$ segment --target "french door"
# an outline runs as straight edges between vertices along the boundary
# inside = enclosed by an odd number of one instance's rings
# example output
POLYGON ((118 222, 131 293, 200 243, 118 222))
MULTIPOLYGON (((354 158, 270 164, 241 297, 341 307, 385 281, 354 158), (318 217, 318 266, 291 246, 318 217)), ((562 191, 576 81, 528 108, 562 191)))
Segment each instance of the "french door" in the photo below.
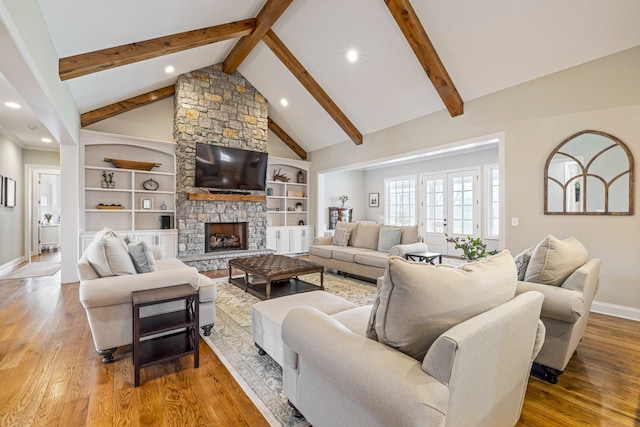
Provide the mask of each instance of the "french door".
POLYGON ((438 252, 449 255, 459 255, 460 251, 454 249, 453 244, 447 243, 445 233, 451 237, 464 237, 471 236, 476 237, 480 235, 480 215, 479 180, 480 172, 479 167, 460 171, 434 174, 426 174, 421 176, 422 192, 422 233, 430 252, 438 252))

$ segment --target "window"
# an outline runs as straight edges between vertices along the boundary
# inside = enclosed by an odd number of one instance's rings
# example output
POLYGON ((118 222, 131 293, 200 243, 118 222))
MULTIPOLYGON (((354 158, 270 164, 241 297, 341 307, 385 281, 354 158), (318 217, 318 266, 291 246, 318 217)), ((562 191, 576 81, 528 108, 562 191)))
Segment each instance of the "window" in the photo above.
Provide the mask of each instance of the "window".
POLYGON ((487 197, 486 200, 487 212, 486 237, 498 238, 500 234, 500 181, 498 165, 488 165, 485 169, 487 197))
POLYGON ((403 226, 416 224, 416 179, 414 175, 409 177, 404 177, 390 178, 385 180, 386 201, 385 212, 385 223, 391 225, 403 226))
POLYGON ((452 213, 451 222, 453 234, 459 234, 474 235, 474 175, 467 175, 465 176, 454 176, 450 177, 450 183, 452 191, 452 213))

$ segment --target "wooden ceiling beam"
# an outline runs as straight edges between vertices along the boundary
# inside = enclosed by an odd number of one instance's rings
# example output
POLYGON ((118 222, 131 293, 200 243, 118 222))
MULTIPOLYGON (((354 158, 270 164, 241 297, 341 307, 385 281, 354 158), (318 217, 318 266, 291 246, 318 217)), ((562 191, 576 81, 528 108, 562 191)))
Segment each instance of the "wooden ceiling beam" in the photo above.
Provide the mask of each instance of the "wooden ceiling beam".
POLYGON ((97 122, 151 103, 173 96, 175 92, 175 86, 171 85, 157 90, 124 100, 95 110, 82 114, 81 115, 81 126, 84 127, 97 122))
POLYGON ((410 3, 409 0, 384 0, 387 6, 414 52, 418 60, 421 64, 452 117, 463 114, 463 102, 453 82, 441 61, 425 30, 410 3))
POLYGON ((228 55, 223 64, 223 70, 225 73, 232 74, 249 54, 252 50, 292 2, 294 0, 267 0, 267 1, 256 17, 257 24, 255 30, 250 34, 241 38, 236 44, 228 55))
POLYGON ((302 159, 305 160, 307 159, 307 152, 292 138, 276 123, 272 119, 268 118, 268 128, 277 136, 296 154, 302 159))
POLYGON ((113 68, 161 56, 230 39, 246 36, 252 33, 256 27, 256 18, 239 21, 152 39, 63 58, 59 59, 59 75, 62 81, 113 68))
POLYGON ((265 35, 263 39, 265 43, 317 101, 336 122, 356 145, 362 144, 363 140, 362 134, 353 124, 320 86, 271 29, 265 35))

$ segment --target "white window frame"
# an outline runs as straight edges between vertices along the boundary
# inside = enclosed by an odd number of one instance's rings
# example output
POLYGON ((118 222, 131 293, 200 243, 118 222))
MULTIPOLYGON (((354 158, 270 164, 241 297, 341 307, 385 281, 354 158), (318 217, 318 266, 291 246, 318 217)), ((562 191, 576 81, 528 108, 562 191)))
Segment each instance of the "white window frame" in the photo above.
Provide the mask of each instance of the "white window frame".
POLYGON ((418 195, 418 181, 416 175, 406 175, 397 177, 385 178, 385 218, 384 223, 390 225, 416 225, 418 222, 418 208, 419 204, 418 195), (412 219, 409 224, 396 224, 391 222, 391 213, 390 202, 391 198, 390 193, 390 184, 393 182, 402 181, 404 180, 413 180, 413 198, 414 202, 413 206, 412 219))
POLYGON ((502 218, 500 217, 502 212, 502 202, 500 198, 503 194, 501 186, 502 182, 499 164, 495 163, 496 164, 488 164, 484 166, 484 183, 483 187, 484 197, 482 197, 483 203, 485 204, 484 227, 484 238, 500 240, 500 234, 502 218), (499 198, 497 211, 494 211, 493 206, 494 201, 493 199, 492 170, 498 170, 498 190, 499 198), (494 217, 498 218, 498 228, 497 233, 492 228, 491 224, 494 217))

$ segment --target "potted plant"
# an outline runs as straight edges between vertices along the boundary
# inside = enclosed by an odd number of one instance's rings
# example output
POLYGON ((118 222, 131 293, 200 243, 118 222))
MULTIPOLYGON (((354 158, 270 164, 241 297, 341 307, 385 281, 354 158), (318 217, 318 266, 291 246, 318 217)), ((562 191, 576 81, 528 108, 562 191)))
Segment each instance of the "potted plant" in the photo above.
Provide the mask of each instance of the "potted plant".
POLYGON ((50 224, 51 222, 52 216, 53 215, 49 213, 45 213, 44 216, 47 222, 47 224, 50 224))
POLYGON ((298 211, 302 211, 302 206, 304 205, 300 202, 296 202, 295 206, 295 210, 298 211))
POLYGON ((341 201, 342 205, 343 209, 345 206, 346 201, 350 200, 348 199, 350 198, 346 195, 342 195, 337 198, 341 201))
POLYGON ((454 249, 462 249, 463 251, 462 259, 474 260, 485 257, 488 255, 493 255, 497 253, 497 251, 486 252, 486 244, 482 242, 481 237, 474 238, 468 235, 466 239, 459 237, 449 237, 445 232, 446 241, 454 244, 454 249))

